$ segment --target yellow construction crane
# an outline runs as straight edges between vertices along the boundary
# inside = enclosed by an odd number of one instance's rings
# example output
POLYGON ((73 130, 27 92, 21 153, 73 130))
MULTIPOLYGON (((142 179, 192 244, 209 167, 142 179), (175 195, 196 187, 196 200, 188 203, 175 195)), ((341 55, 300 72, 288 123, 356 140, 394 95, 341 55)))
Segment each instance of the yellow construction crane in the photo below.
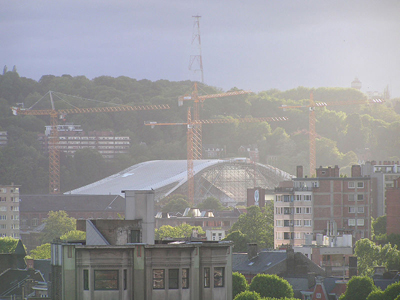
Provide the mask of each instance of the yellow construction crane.
POLYGON ((314 102, 313 94, 311 91, 309 105, 294 106, 290 106, 282 105, 281 109, 302 108, 309 108, 309 166, 310 170, 309 177, 315 175, 316 163, 316 130, 315 125, 316 121, 315 112, 315 108, 321 107, 332 106, 352 105, 371 104, 380 104, 385 102, 384 100, 380 99, 359 100, 337 101, 329 103, 323 102, 314 102))
POLYGON ((211 124, 223 124, 239 122, 245 122, 249 123, 254 122, 268 122, 281 121, 285 121, 288 119, 285 117, 269 117, 255 118, 247 117, 249 118, 229 119, 201 119, 193 120, 191 114, 191 108, 188 108, 187 117, 187 122, 177 123, 165 123, 149 122, 145 122, 145 125, 153 127, 158 126, 181 125, 187 125, 187 171, 188 191, 188 195, 189 201, 192 206, 194 205, 194 179, 193 160, 201 159, 201 154, 199 157, 198 153, 194 154, 195 148, 195 143, 199 143, 197 139, 202 139, 197 137, 198 133, 197 129, 198 125, 211 124))
POLYGON ((146 110, 169 109, 169 105, 147 105, 129 106, 125 105, 110 107, 77 108, 69 109, 55 109, 54 103, 51 90, 49 93, 52 109, 38 110, 26 109, 18 107, 12 107, 13 113, 16 115, 21 115, 50 116, 50 123, 51 127, 49 143, 49 194, 56 194, 60 193, 60 158, 58 146, 59 140, 58 131, 57 129, 59 117, 63 117, 68 114, 92 113, 107 112, 139 111, 146 110))

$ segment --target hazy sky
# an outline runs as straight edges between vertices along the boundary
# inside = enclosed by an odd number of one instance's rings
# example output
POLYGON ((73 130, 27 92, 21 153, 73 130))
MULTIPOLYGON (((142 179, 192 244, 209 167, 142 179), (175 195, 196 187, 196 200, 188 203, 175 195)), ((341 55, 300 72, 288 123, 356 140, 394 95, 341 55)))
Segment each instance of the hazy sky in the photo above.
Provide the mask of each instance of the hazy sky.
POLYGON ((358 77, 362 83, 362 91, 382 91, 388 84, 393 97, 400 97, 400 1, 302 0, 247 0, 107 0, 0 0, 0 64, 7 65, 10 70, 15 64, 20 75, 37 80, 43 75, 84 75, 90 79, 103 75, 117 77, 122 75, 138 79, 181 81, 186 79, 199 80, 199 76, 188 70, 190 55, 197 55, 197 49, 191 45, 194 21, 193 15, 201 15, 200 26, 205 83, 226 90, 235 87, 252 90, 256 92, 273 88, 284 90, 299 87, 349 87, 354 78, 358 77))

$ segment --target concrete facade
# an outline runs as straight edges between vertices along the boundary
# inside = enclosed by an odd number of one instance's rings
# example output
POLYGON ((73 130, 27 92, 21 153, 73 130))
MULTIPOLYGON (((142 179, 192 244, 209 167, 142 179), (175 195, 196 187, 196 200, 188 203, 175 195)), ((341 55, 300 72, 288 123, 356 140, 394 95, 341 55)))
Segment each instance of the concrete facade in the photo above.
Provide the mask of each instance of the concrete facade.
POLYGON ((19 190, 19 186, 13 185, 0 185, 0 237, 10 237, 18 239, 20 238, 20 214, 19 210, 20 204, 19 190))
POLYGON ((56 242, 51 245, 52 261, 51 296, 53 300, 87 300, 154 299, 209 300, 213 299, 232 300, 232 243, 221 241, 217 242, 179 241, 158 242, 154 240, 154 191, 125 191, 126 199, 126 220, 85 220, 78 221, 77 225, 81 230, 86 229, 86 243, 70 243, 56 242))

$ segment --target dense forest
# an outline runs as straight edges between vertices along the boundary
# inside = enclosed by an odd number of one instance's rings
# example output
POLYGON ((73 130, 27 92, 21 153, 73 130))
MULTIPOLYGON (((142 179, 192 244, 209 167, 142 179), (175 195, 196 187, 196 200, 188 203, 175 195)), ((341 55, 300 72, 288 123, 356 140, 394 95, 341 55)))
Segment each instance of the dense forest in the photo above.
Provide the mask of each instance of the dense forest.
MULTIPOLYGON (((41 149, 37 134, 43 133, 49 122, 49 116, 31 116, 13 115, 11 107, 17 105, 35 109, 51 109, 50 100, 44 97, 48 91, 57 92, 54 100, 56 109, 78 107, 154 104, 168 104, 171 108, 167 110, 155 110, 128 112, 77 114, 66 115, 60 122, 81 125, 84 131, 99 130, 112 130, 118 135, 130 135, 131 143, 129 154, 121 155, 111 162, 105 161, 99 153, 86 149, 77 151, 74 158, 61 154, 61 188, 64 192, 95 181, 143 161, 162 159, 186 159, 186 126, 144 126, 144 121, 170 122, 186 122, 187 108, 193 104, 186 100, 183 106, 178 106, 178 97, 193 92, 193 82, 187 81, 180 82, 139 80, 121 76, 117 78, 102 76, 90 80, 84 76, 63 76, 44 75, 37 81, 19 76, 15 68, 11 72, 5 69, 0 78, 0 131, 8 131, 8 145, 0 148, 0 184, 21 184, 21 193, 48 193, 48 157, 41 149)), ((308 108, 301 108, 281 110, 281 105, 308 105, 311 91, 316 102, 352 101, 366 99, 366 95, 357 90, 349 88, 311 88, 299 87, 288 91, 269 90, 251 94, 205 100, 201 110, 201 119, 284 116, 289 117, 288 121, 278 122, 215 124, 203 125, 203 144, 213 144, 226 148, 225 157, 237 157, 240 145, 258 145, 260 163, 270 164, 293 174, 297 165, 304 165, 307 174, 308 158, 308 108)), ((344 174, 349 171, 349 166, 361 160, 400 160, 400 99, 387 99, 385 104, 332 106, 316 109, 317 151, 317 166, 339 165, 344 174)), ((199 94, 203 95, 224 92, 216 87, 199 84, 199 94)))

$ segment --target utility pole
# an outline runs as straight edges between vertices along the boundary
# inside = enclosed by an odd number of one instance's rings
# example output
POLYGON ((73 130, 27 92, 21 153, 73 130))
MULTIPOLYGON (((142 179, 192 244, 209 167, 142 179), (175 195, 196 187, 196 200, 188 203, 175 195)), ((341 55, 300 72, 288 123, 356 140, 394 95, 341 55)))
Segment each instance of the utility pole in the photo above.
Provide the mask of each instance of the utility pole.
POLYGON ((195 20, 193 28, 192 42, 192 46, 198 48, 196 49, 197 54, 195 55, 191 55, 190 57, 189 70, 196 72, 200 71, 201 75, 201 83, 204 83, 203 65, 202 62, 201 42, 200 33, 200 26, 199 22, 201 17, 197 15, 192 17, 196 19, 195 20))

